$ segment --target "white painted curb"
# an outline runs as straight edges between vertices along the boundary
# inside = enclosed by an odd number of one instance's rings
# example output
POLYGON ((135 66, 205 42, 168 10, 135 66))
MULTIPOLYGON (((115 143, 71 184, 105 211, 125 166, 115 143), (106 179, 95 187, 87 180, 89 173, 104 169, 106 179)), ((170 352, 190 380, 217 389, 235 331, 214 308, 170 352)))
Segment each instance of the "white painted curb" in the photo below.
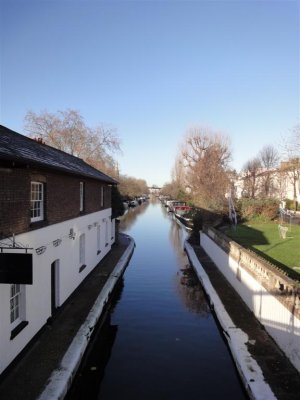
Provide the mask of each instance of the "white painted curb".
POLYGON ((59 367, 52 372, 46 387, 37 400, 61 400, 66 396, 67 392, 70 387, 85 351, 91 337, 93 331, 102 313, 104 307, 119 278, 123 273, 133 252, 135 244, 134 240, 125 234, 130 240, 130 244, 118 262, 110 276, 105 284, 88 315, 86 320, 79 329, 64 356, 59 367))
POLYGON ((205 291, 208 296, 217 318, 223 330, 231 352, 236 365, 246 390, 251 399, 258 400, 277 400, 270 387, 264 379, 263 374, 258 364, 251 356, 247 349, 248 335, 235 325, 226 311, 220 299, 210 281, 191 245, 186 241, 184 246, 190 261, 205 291))

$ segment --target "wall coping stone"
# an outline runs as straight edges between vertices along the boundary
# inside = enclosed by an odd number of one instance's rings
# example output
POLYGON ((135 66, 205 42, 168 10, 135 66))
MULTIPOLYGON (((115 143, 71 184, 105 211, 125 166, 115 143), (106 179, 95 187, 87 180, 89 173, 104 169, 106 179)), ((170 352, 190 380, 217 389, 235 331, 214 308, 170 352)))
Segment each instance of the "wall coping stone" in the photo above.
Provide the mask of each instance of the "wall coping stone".
POLYGON ((275 265, 264 259, 252 251, 245 248, 216 229, 211 226, 204 225, 202 231, 204 233, 211 239, 224 251, 237 262, 239 266, 245 270, 259 282, 262 286, 288 309, 292 314, 298 318, 300 318, 300 283, 285 275, 284 272, 275 265))

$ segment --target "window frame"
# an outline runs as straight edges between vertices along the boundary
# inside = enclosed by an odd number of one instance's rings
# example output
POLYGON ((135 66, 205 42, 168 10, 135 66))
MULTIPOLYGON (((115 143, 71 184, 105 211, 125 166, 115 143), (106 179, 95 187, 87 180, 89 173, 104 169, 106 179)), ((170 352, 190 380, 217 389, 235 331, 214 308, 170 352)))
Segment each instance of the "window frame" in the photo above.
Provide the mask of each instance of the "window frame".
POLYGON ((21 285, 19 284, 11 284, 10 287, 10 322, 12 329, 16 326, 17 326, 21 319, 20 318, 20 314, 21 294, 21 285))
POLYGON ((43 182, 33 181, 31 181, 30 200, 30 210, 31 218, 30 220, 32 223, 44 220, 45 211, 44 202, 45 187, 43 182), (40 190, 33 190, 34 187, 40 188, 40 190), (32 215, 36 213, 36 214, 39 214, 35 216, 32 215))
POLYGON ((11 284, 10 287, 10 326, 12 331, 14 331, 18 326, 24 322, 25 318, 25 285, 21 284, 11 284))

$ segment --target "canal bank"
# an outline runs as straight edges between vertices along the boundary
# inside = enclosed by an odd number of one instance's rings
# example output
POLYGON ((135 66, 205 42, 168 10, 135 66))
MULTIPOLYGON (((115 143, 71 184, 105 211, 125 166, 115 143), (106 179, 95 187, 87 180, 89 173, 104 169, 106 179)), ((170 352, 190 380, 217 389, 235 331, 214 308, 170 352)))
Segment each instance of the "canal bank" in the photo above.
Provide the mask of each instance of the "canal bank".
POLYGON ((200 283, 189 264, 183 245, 188 233, 178 225, 158 202, 154 199, 129 212, 121 221, 120 230, 135 238, 136 248, 122 279, 122 285, 99 333, 95 334, 72 386, 67 396, 67 400, 110 400, 114 399, 133 400, 141 399, 146 400, 161 399, 184 400, 217 400, 225 398, 237 400, 247 400, 247 396, 225 342, 200 283))
POLYGON ((58 311, 53 320, 48 323, 25 351, 0 380, 0 398, 4 400, 34 400, 38 398, 46 400, 62 399, 72 381, 95 326, 103 311, 110 295, 116 284, 124 272, 134 250, 134 241, 127 235, 120 234, 117 241, 110 252, 98 265, 58 311))
POLYGON ((298 372, 268 334, 239 296, 230 285, 198 243, 186 242, 185 247, 189 260, 202 284, 222 330, 242 380, 250 397, 254 399, 262 399, 295 400, 299 398, 300 388, 300 377, 298 372))
MULTIPOLYGON (((129 213, 124 219, 123 230, 136 240, 137 246, 126 272, 122 277, 123 285, 115 307, 109 307, 109 313, 113 308, 109 324, 116 336, 110 338, 112 345, 100 391, 96 392, 94 397, 87 395, 87 383, 83 384, 82 392, 75 386, 75 399, 154 399, 203 399, 208 400, 224 398, 245 399, 239 388, 241 382, 236 376, 235 368, 197 278, 197 285, 190 281, 188 261, 183 251, 183 243, 187 234, 156 204, 149 203, 129 213)), ((0 385, 0 398, 7 400, 33 400, 40 399, 53 400, 62 398, 71 381, 79 382, 82 374, 74 375, 78 363, 81 359, 82 351, 90 338, 93 327, 93 315, 90 311, 95 303, 101 289, 110 278, 119 278, 114 268, 125 254, 124 266, 129 259, 134 245, 128 236, 122 234, 120 242, 99 266, 86 286, 80 288, 40 336, 21 361, 0 385), (128 258, 125 252, 131 242, 128 258), (66 351, 73 342, 73 351, 66 351), (79 329, 79 338, 74 338, 79 329)), ((249 370, 242 378, 251 398, 271 400, 274 393, 278 400, 296 400, 300 391, 299 378, 290 367, 276 346, 246 308, 241 310, 242 301, 214 270, 213 264, 197 244, 194 248, 197 257, 207 274, 221 301, 218 306, 216 299, 202 282, 227 340, 239 369, 249 370), (267 388, 261 372, 271 388, 267 388), (235 338, 232 332, 239 333, 235 338), (225 312, 219 311, 224 306, 225 312)), ((87 372, 92 379, 98 367, 93 359, 91 364, 87 363, 87 372)), ((97 355, 102 353, 95 349, 97 355)))

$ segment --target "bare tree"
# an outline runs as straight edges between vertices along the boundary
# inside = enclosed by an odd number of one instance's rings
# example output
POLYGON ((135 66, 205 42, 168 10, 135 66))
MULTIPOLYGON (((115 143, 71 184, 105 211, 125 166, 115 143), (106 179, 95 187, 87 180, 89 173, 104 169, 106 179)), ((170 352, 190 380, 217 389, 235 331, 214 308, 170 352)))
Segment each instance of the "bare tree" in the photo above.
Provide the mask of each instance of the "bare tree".
POLYGON ((229 140, 225 135, 215 132, 208 128, 198 127, 193 127, 186 134, 180 155, 181 161, 185 171, 185 182, 190 189, 193 202, 198 206, 210 209, 218 209, 222 208, 225 201, 225 195, 229 186, 229 179, 227 173, 228 165, 231 155, 229 140))
POLYGON ((256 157, 252 159, 248 161, 247 161, 243 168, 244 178, 244 195, 245 197, 256 198, 258 192, 259 186, 258 178, 261 171, 261 163, 260 158, 256 157))
POLYGON ((300 154, 300 123, 293 128, 292 133, 292 145, 293 143, 295 153, 299 156, 300 154))
POLYGON ((182 159, 177 155, 175 159, 175 161, 174 165, 172 169, 171 175, 172 177, 172 181, 177 182, 178 186, 183 187, 185 184, 185 178, 184 167, 182 161, 182 159))
POLYGON ((121 194, 124 198, 129 197, 127 198, 132 198, 139 197, 145 194, 148 194, 148 189, 147 184, 145 180, 123 175, 119 177, 119 190, 121 194))
POLYGON ((187 197, 189 197, 187 193, 188 187, 188 183, 186 182, 185 175, 185 169, 182 160, 178 154, 176 158, 175 157, 175 162, 171 172, 172 181, 171 182, 164 186, 164 190, 168 190, 169 192, 170 193, 165 193, 176 199, 186 200, 190 199, 187 197))
POLYGON ((292 185, 293 189, 294 206, 296 211, 300 195, 300 123, 293 128, 293 129, 290 135, 285 139, 283 147, 284 147, 284 154, 286 161, 281 162, 281 169, 286 175, 292 185))
POLYGON ((205 156, 208 150, 212 152, 213 151, 217 161, 221 166, 226 167, 230 161, 231 155, 229 138, 221 133, 217 133, 213 131, 209 128, 197 127, 193 127, 187 131, 185 138, 185 143, 183 149, 181 153, 183 158, 184 165, 192 166, 205 156))
POLYGON ((95 128, 91 128, 87 126, 83 118, 78 111, 70 109, 52 113, 45 111, 38 114, 30 110, 25 117, 25 129, 31 137, 39 137, 47 144, 54 147, 83 159, 88 163, 96 168, 108 173, 113 174, 116 168, 113 153, 120 151, 120 140, 115 129, 113 127, 101 125, 95 128))
POLYGON ((279 153, 273 146, 269 145, 263 148, 259 153, 259 157, 262 170, 261 177, 261 192, 264 197, 269 197, 274 194, 274 177, 275 169, 277 168, 279 159, 279 153))
POLYGON ((191 200, 191 196, 190 196, 188 188, 179 185, 178 181, 174 180, 171 180, 173 181, 164 184, 160 192, 161 195, 169 196, 173 199, 179 199, 177 200, 187 201, 191 200))

